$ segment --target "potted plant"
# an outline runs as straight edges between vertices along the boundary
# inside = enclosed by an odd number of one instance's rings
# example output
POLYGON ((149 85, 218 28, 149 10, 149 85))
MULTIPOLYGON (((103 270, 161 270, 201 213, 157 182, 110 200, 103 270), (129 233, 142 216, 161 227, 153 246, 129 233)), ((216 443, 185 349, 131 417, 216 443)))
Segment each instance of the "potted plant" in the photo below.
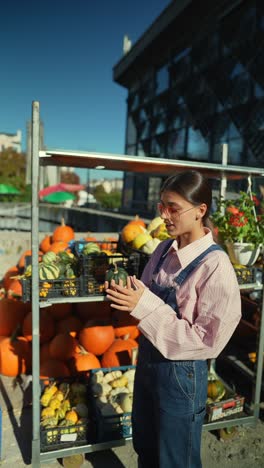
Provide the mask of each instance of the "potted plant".
POLYGON ((231 260, 233 264, 249 265, 253 265, 256 261, 261 251, 264 239, 264 215, 259 213, 260 202, 255 194, 241 191, 238 198, 234 199, 226 199, 221 198, 216 200, 217 206, 216 210, 211 216, 215 231, 221 243, 225 245, 231 260))

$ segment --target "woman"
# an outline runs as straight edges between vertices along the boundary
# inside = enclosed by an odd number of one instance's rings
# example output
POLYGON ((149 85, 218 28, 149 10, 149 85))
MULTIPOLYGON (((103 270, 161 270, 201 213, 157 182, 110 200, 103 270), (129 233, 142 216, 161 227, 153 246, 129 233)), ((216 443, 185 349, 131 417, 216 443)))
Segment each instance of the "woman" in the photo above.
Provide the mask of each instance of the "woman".
POLYGON ((176 174, 166 180, 161 190, 161 200, 158 207, 168 232, 172 238, 159 244, 145 268, 140 282, 136 277, 129 279, 126 289, 120 284, 106 285, 107 298, 111 301, 111 306, 127 313, 138 319, 141 333, 134 391, 133 414, 133 443, 139 459, 139 466, 145 468, 201 468, 200 446, 207 394, 207 360, 218 356, 229 340, 241 317, 240 293, 234 270, 225 252, 213 241, 212 231, 207 227, 212 198, 212 193, 207 181, 199 172, 189 171, 176 174))

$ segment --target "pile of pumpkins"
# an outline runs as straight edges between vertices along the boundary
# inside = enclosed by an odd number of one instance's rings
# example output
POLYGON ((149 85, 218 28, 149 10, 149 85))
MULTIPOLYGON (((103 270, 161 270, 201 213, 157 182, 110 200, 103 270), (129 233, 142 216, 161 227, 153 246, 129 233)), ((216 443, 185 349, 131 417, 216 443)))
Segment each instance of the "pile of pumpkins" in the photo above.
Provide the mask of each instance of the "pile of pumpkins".
MULTIPOLYGON (((138 345, 136 340, 139 334, 136 320, 118 312, 112 310, 108 302, 102 302, 99 307, 97 302, 67 303, 65 297, 65 303, 57 304, 40 309, 40 376, 54 378, 73 375, 96 368, 131 364, 132 349, 136 349, 138 345), (125 362, 119 357, 119 353, 127 356, 125 362)), ((30 302, 25 303, 21 302, 22 292, 21 282, 17 277, 26 273, 25 257, 31 255, 31 250, 26 250, 20 257, 17 264, 8 269, 0 286, 1 293, 0 308, 0 374, 12 377, 25 373, 32 373, 32 315, 30 302)), ((71 276, 73 272, 69 270, 74 266, 71 255, 68 255, 69 242, 74 240, 75 234, 72 228, 63 224, 56 228, 51 236, 46 236, 40 243, 39 257, 42 274, 48 275, 54 268, 44 262, 60 258, 67 262, 64 266, 71 276)), ((112 248, 114 239, 110 238, 99 244, 106 250, 112 248)), ((87 236, 87 241, 92 242, 91 238, 87 236)))
POLYGON ((171 238, 167 232, 165 224, 161 217, 156 217, 147 225, 140 217, 136 216, 133 220, 129 221, 123 228, 121 232, 121 238, 124 244, 133 249, 139 250, 146 254, 151 255, 154 251, 159 243, 164 240, 171 238))

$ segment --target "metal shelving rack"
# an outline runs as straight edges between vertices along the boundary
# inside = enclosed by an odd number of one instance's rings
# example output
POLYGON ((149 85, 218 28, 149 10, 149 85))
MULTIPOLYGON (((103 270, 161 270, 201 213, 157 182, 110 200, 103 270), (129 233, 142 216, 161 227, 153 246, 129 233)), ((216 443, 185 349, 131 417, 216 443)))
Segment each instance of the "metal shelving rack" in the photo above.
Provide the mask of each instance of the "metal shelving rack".
MULTIPOLYGON (((161 159, 135 156, 119 155, 96 153, 90 153, 60 150, 39 151, 39 132, 40 122, 39 101, 33 101, 32 106, 32 232, 31 240, 32 258, 32 360, 33 416, 32 461, 32 468, 40 467, 40 463, 80 453, 88 453, 124 445, 128 439, 116 440, 109 442, 66 448, 59 450, 47 452, 40 452, 40 396, 39 373, 40 369, 39 356, 39 308, 57 302, 63 302, 64 299, 52 299, 44 303, 39 301, 39 284, 38 261, 39 237, 39 206, 38 202, 39 182, 39 166, 59 166, 87 168, 102 168, 106 169, 164 175, 168 175, 179 170, 196 169, 204 173, 207 177, 220 178, 221 182, 221 194, 225 195, 226 179, 238 179, 264 176, 264 169, 260 168, 243 167, 227 165, 225 157, 222 164, 214 164, 161 159)), ((204 430, 213 430, 238 425, 255 425, 259 416, 264 344, 264 294, 262 294, 262 316, 260 328, 257 354, 258 356, 255 378, 255 391, 251 414, 234 417, 204 424, 204 430)), ((103 301, 103 297, 67 298, 67 301, 76 302, 103 301)), ((255 284, 241 286, 241 290, 250 290, 263 289, 263 285, 255 284)), ((250 369, 243 370, 253 373, 250 369)))

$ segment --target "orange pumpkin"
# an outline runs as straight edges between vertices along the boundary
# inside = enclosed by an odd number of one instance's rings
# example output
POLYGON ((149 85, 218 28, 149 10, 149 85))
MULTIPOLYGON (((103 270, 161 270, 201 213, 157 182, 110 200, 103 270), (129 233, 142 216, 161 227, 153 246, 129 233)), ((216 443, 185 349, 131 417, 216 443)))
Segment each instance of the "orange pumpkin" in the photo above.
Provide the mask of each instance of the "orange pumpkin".
POLYGON ((48 359, 40 364, 40 377, 43 378, 49 378, 54 377, 52 378, 65 377, 70 376, 70 372, 69 369, 65 363, 61 361, 54 359, 48 359))
POLYGON ((138 348, 138 343, 134 340, 129 338, 125 340, 120 338, 115 340, 105 353, 103 355, 101 361, 102 367, 116 367, 130 365, 132 356, 132 349, 138 348))
POLYGON ((46 235, 41 242, 39 247, 42 252, 44 253, 48 252, 50 247, 51 247, 52 241, 52 236, 50 235, 46 235))
POLYGON ((17 266, 11 266, 6 272, 3 278, 3 287, 4 287, 6 291, 8 291, 10 284, 11 280, 12 282, 12 277, 15 276, 19 275, 19 271, 17 266))
POLYGON ((71 315, 62 320, 58 321, 56 324, 56 332, 59 333, 67 333, 71 335, 72 337, 76 337, 79 332, 82 328, 82 324, 81 320, 77 317, 71 315))
POLYGON ((96 244, 97 240, 96 237, 92 236, 88 236, 83 239, 87 242, 95 242, 96 244))
MULTIPOLYGON (((23 252, 23 253, 20 257, 17 265, 20 271, 24 269, 25 267, 25 257, 30 256, 32 256, 32 250, 27 250, 23 252)), ((38 253, 39 257, 39 260, 40 262, 43 254, 43 252, 39 251, 38 253)))
POLYGON ((72 304, 70 303, 57 303, 59 304, 54 304, 49 308, 50 314, 53 318, 55 320, 61 320, 71 315, 72 311, 72 304))
POLYGON ((135 339, 139 336, 140 332, 137 326, 138 322, 139 321, 130 315, 126 314, 122 311, 116 309, 113 311, 112 318, 112 324, 114 328, 115 336, 117 338, 121 338, 123 337, 135 339))
POLYGON ((23 295, 22 289, 22 285, 20 280, 16 279, 12 279, 9 284, 9 288, 7 292, 7 297, 8 299, 19 300, 22 298, 22 293, 23 295))
POLYGON ((132 224, 132 223, 140 225, 145 228, 146 228, 146 225, 144 221, 137 215, 127 224, 132 224))
POLYGON ((75 354, 74 358, 70 360, 70 365, 69 363, 70 369, 72 374, 76 374, 80 372, 84 372, 89 371, 92 369, 96 369, 101 367, 100 361, 99 360, 94 354, 90 353, 83 352, 80 350, 81 352, 75 354))
POLYGON ((0 374, 11 377, 14 377, 21 373, 25 373, 29 370, 30 366, 30 349, 29 344, 24 337, 20 337, 14 338, 0 336, 0 374))
MULTIPOLYGON (((40 312, 39 322, 40 338, 40 344, 50 341, 53 337, 55 333, 55 324, 53 319, 49 313, 49 308, 45 309, 41 309, 40 312)), ((29 312, 25 317, 23 323, 22 329, 23 335, 28 341, 32 341, 32 312, 29 312)))
POLYGON ((65 416, 65 420, 70 421, 73 425, 77 423, 78 419, 78 415, 76 411, 72 410, 71 410, 67 412, 65 416))
POLYGON ((63 241, 56 241, 52 243, 48 251, 49 252, 53 252, 57 254, 58 253, 62 251, 64 251, 68 249, 68 243, 63 241))
POLYGON ((79 341, 86 351, 96 355, 102 355, 110 346, 113 342, 115 337, 114 332, 112 325, 108 325, 100 324, 96 325, 92 322, 87 322, 80 332, 79 335, 79 341))
POLYGON ((113 237, 107 237, 109 238, 105 238, 103 242, 101 243, 100 248, 107 251, 114 252, 117 250, 117 243, 118 239, 113 237))
POLYGON ((79 319, 84 323, 85 323, 89 320, 94 318, 95 317, 99 320, 110 320, 112 312, 112 310, 109 302, 105 301, 106 302, 101 302, 99 306, 97 302, 82 302, 74 304, 74 312, 79 319))
POLYGON ((129 243, 133 241, 137 236, 137 235, 142 233, 146 231, 146 230, 142 225, 135 222, 131 222, 127 224, 126 224, 122 230, 121 233, 121 237, 124 242, 129 243))
POLYGON ((50 342, 49 347, 49 351, 51 358, 57 359, 61 361, 66 361, 74 356, 77 346, 78 343, 77 340, 67 333, 60 333, 56 335, 55 335, 51 341, 50 342))
POLYGON ((40 363, 42 363, 50 359, 51 359, 50 353, 49 350, 49 342, 45 342, 47 343, 43 343, 40 347, 40 363))
POLYGON ((20 301, 15 301, 11 300, 5 298, 0 301, 0 336, 11 336, 11 335, 17 327, 18 325, 22 325, 25 315, 28 313, 31 306, 29 303, 24 303, 20 301))
POLYGON ((64 224, 64 219, 62 219, 61 226, 58 226, 54 231, 52 237, 52 242, 55 242, 60 241, 68 243, 70 241, 74 239, 75 235, 74 230, 69 226, 64 224))

